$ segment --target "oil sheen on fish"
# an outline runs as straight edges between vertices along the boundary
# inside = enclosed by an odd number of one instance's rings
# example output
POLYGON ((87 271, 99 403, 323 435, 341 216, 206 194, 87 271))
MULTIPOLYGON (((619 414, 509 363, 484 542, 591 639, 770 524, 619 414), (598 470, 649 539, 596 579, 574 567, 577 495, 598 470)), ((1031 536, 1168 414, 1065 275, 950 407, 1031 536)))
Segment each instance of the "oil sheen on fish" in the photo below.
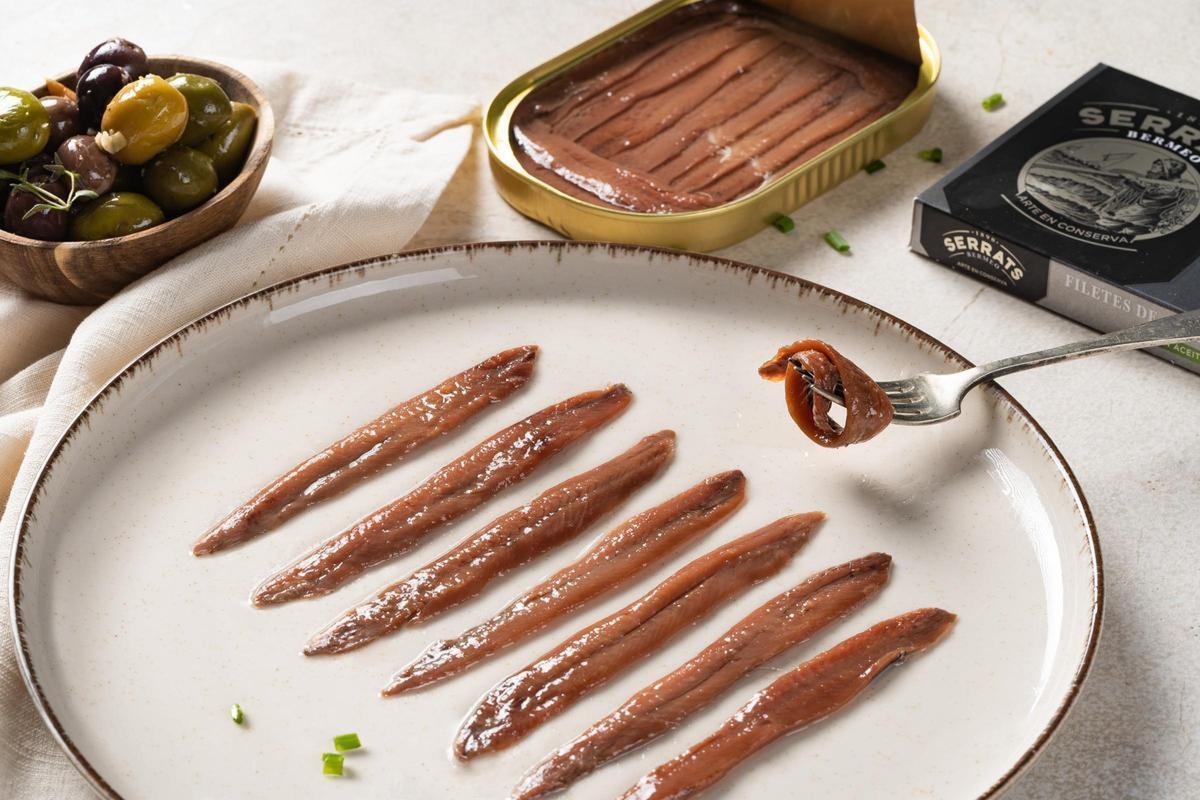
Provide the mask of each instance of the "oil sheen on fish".
POLYGON ((549 458, 611 421, 629 405, 633 394, 622 384, 604 389, 580 394, 541 410, 499 432, 451 462, 406 495, 365 516, 345 531, 317 545, 299 560, 267 579, 253 594, 255 605, 266 605, 328 593, 371 566, 387 561, 413 548, 432 531, 474 509, 499 492, 525 478, 549 458))
POLYGON ((532 374, 539 348, 526 346, 503 351, 397 406, 281 475, 207 532, 192 548, 195 555, 209 554, 270 531, 308 507, 334 497, 359 482, 395 464, 424 445, 453 430, 488 407, 502 401, 526 383, 532 374))
POLYGON ((582 697, 668 643, 677 634, 706 616, 722 604, 785 567, 825 516, 820 512, 789 516, 739 538, 692 561, 632 604, 580 631, 531 664, 497 684, 467 716, 458 733, 454 747, 456 756, 464 760, 485 752, 507 748, 552 717, 570 708, 582 697))
POLYGON ((751 699, 715 733, 675 759, 650 772, 622 796, 621 800, 677 800, 694 797, 720 780, 754 753, 781 737, 831 715, 848 704, 889 667, 936 644, 950 631, 956 616, 941 609, 929 608, 910 612, 878 624, 789 671, 751 699))
POLYGON ((614 589, 721 522, 739 506, 745 495, 745 476, 739 470, 716 474, 668 500, 623 522, 598 540, 574 561, 517 598, 492 618, 453 639, 434 642, 412 662, 395 675, 382 694, 395 695, 454 675, 528 636, 586 603, 614 589))
POLYGON ((340 617, 311 640, 304 651, 308 655, 338 653, 360 647, 403 626, 428 619, 477 595, 489 582, 571 540, 657 475, 669 462, 674 451, 675 433, 667 430, 646 437, 625 452, 591 470, 575 476, 546 491, 528 503, 505 514, 473 533, 439 558, 379 592, 340 617))
POLYGON ((682 5, 535 88, 516 107, 511 126, 513 148, 525 171, 552 187, 592 204, 648 213, 686 212, 728 203, 780 178, 897 108, 916 84, 915 66, 839 38, 760 3, 702 0, 682 5))
POLYGON ((511 795, 511 800, 533 800, 564 789, 602 765, 644 745, 677 726, 690 715, 708 706, 742 677, 844 617, 881 590, 889 578, 891 557, 876 553, 819 572, 773 598, 742 619, 686 664, 647 686, 614 711, 532 768, 511 795))

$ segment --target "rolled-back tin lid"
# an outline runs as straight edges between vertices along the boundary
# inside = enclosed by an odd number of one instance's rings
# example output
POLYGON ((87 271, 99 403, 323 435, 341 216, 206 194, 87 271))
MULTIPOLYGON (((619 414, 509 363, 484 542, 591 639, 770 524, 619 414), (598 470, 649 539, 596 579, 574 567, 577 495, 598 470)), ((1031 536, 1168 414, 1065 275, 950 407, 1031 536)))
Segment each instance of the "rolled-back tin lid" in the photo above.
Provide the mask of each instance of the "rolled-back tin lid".
POLYGON ((922 59, 915 12, 915 3, 911 0, 841 0, 837 3, 826 0, 761 0, 766 4, 794 18, 840 35, 848 39, 879 50, 916 65, 921 64, 922 59))

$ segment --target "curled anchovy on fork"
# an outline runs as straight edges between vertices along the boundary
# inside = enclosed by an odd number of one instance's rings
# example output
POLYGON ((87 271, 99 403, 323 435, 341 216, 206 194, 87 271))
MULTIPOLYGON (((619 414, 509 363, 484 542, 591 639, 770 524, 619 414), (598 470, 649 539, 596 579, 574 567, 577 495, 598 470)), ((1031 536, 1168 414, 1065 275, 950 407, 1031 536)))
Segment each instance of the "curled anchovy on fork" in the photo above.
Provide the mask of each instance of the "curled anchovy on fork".
POLYGON ((874 437, 891 423, 893 415, 892 404, 881 387, 856 365, 828 344, 817 340, 801 340, 779 349, 774 357, 759 367, 759 375, 770 381, 783 381, 788 410, 795 423, 813 441, 822 446, 833 448, 863 442, 874 437), (840 389, 846 406, 846 420, 843 427, 830 417, 832 402, 814 387, 830 395, 840 389))

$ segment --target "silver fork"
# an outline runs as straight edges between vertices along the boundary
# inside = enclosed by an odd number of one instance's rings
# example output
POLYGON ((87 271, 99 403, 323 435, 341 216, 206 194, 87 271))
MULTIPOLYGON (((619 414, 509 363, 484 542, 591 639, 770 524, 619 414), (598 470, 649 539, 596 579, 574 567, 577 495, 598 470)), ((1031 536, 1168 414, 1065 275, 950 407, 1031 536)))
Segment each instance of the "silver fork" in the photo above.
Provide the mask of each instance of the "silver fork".
MULTIPOLYGON (((892 402, 895 424, 910 425, 928 425, 952 419, 960 414, 962 400, 969 390, 985 380, 1025 370, 1094 354, 1167 345, 1200 338, 1200 309, 1162 318, 1092 339, 994 361, 958 372, 945 374, 925 373, 894 381, 887 381, 878 383, 892 402)), ((810 373, 800 369, 812 390, 843 406, 842 389, 840 383, 831 393, 813 385, 810 373)))

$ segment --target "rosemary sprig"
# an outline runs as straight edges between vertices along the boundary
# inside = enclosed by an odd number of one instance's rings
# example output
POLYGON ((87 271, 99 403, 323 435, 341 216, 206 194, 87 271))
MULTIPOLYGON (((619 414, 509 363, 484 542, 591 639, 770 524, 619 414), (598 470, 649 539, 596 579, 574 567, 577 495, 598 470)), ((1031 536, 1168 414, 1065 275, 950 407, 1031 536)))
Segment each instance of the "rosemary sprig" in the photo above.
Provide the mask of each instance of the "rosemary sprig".
POLYGON ((98 198, 98 193, 88 189, 78 189, 79 174, 68 169, 55 156, 55 161, 45 166, 46 171, 56 179, 66 177, 69 182, 69 190, 65 200, 29 180, 29 167, 23 168, 19 174, 0 168, 0 180, 8 180, 14 183, 12 190, 30 193, 42 201, 29 209, 22 217, 24 221, 40 211, 57 211, 68 212, 76 202, 98 198))

